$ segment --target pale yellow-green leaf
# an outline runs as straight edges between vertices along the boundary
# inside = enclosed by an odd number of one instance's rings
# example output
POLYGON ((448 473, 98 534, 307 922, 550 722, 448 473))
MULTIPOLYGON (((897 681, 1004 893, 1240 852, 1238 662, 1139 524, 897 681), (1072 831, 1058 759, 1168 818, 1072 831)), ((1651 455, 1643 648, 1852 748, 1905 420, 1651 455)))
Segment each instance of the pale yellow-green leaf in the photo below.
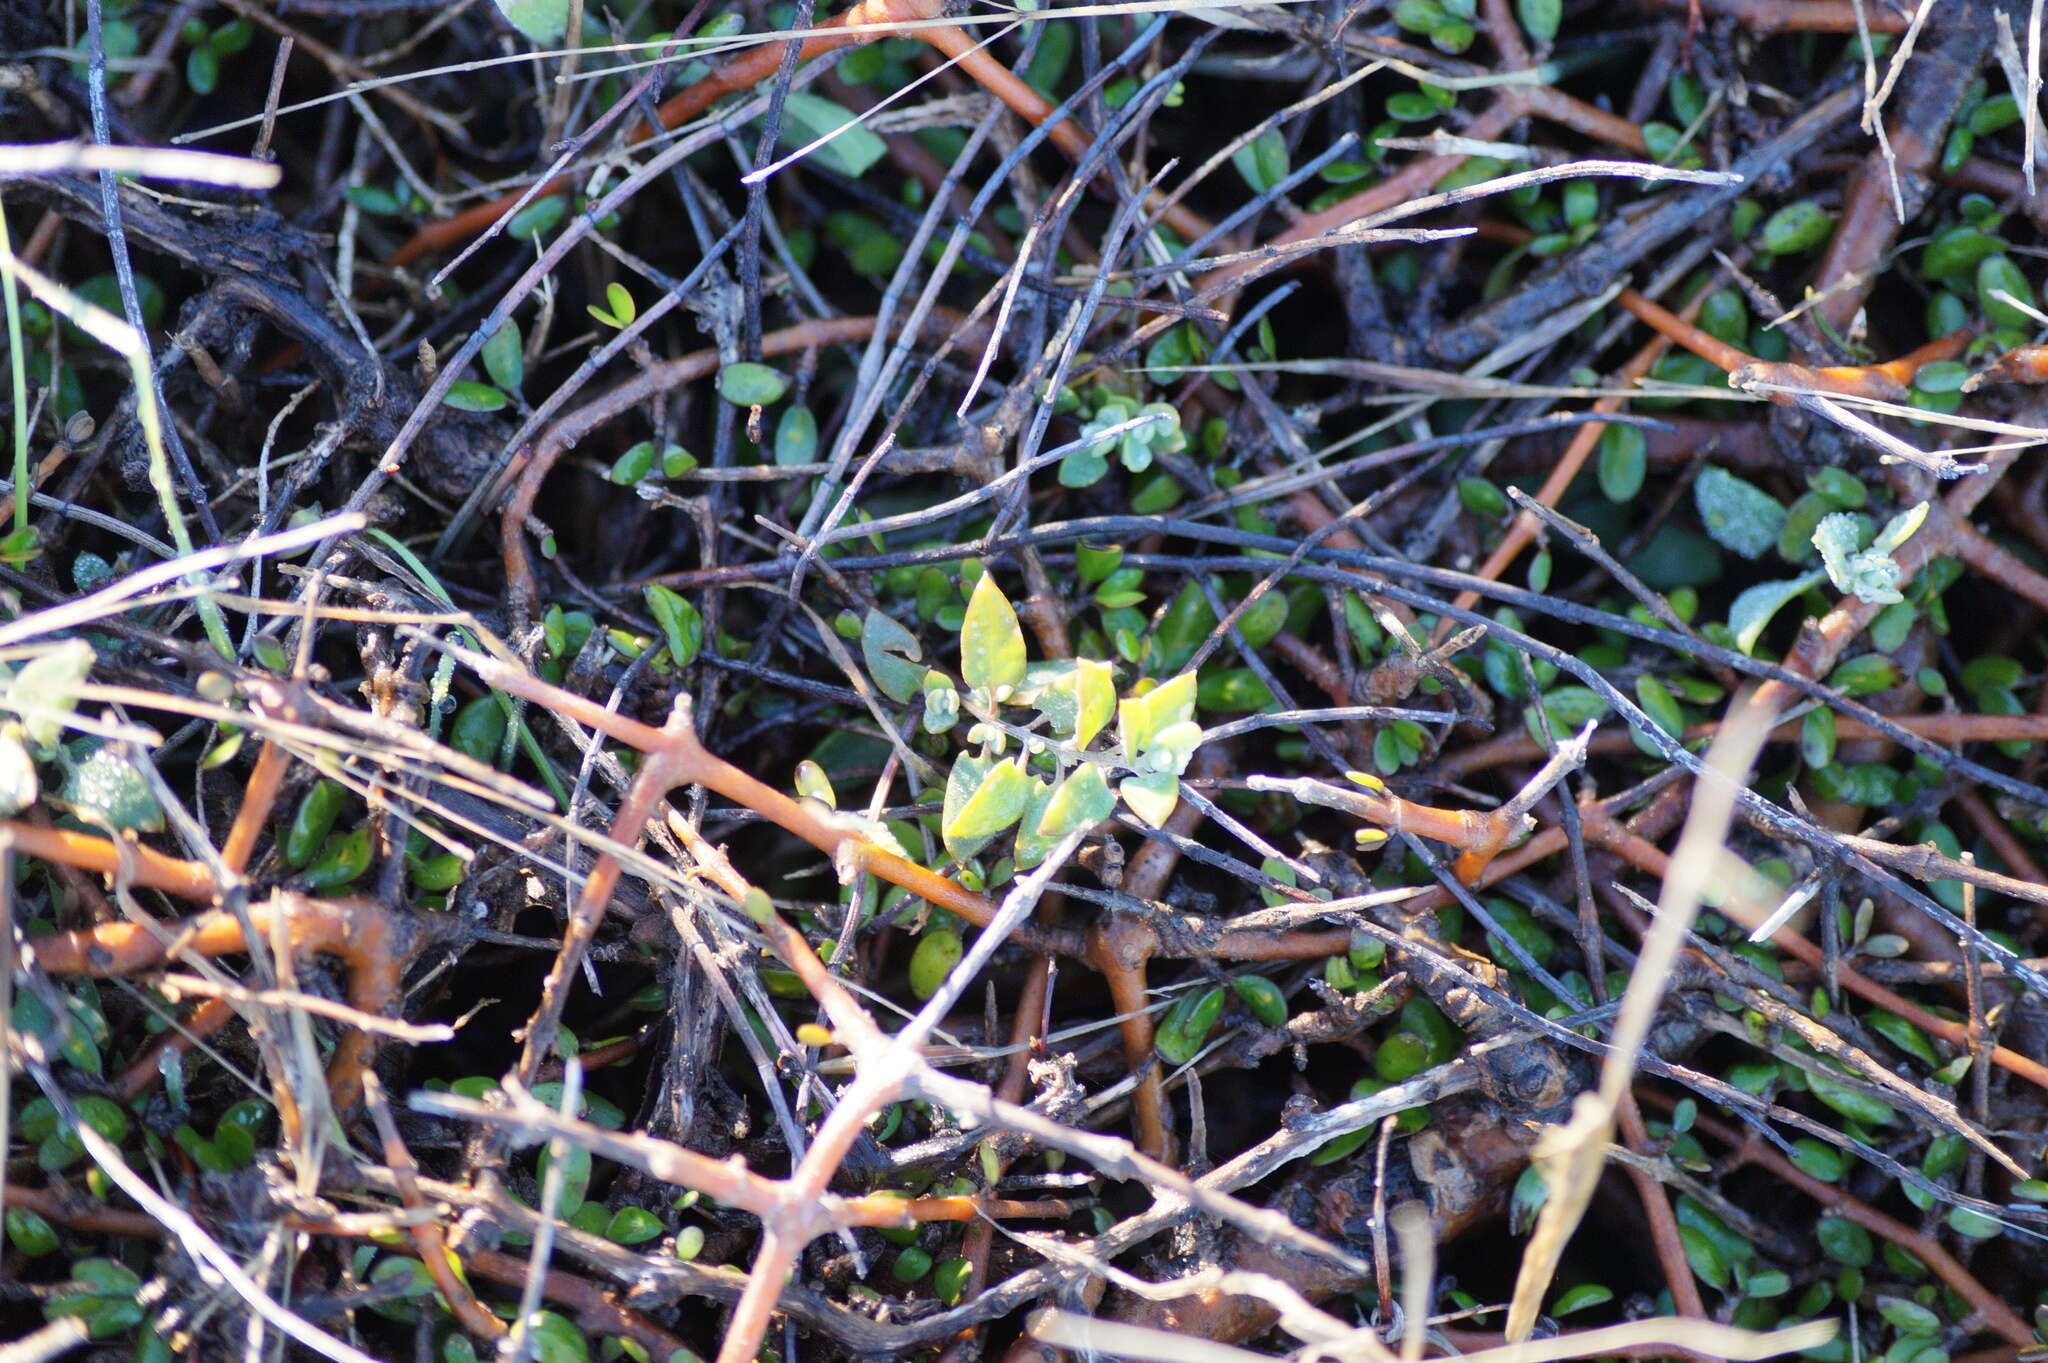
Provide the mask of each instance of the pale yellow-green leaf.
POLYGON ((1015 686, 1024 676, 1026 664, 1025 640, 1014 609, 990 573, 984 573, 976 584, 966 609, 961 634, 962 676, 968 687, 980 690, 1015 686))
POLYGON ((965 755, 957 760, 949 777, 942 817, 942 835, 950 854, 962 861, 972 856, 1020 818, 1031 794, 1032 780, 1015 761, 989 762, 965 755))
POLYGON ((62 719, 76 707, 78 692, 94 661, 94 650, 85 641, 75 639, 66 641, 26 662, 9 687, 9 704, 20 712, 29 741, 44 747, 54 743, 62 730, 62 719))
POLYGON ((1152 745, 1163 731, 1193 718, 1196 695, 1196 674, 1190 670, 1161 684, 1142 696, 1125 699, 1119 705, 1119 733, 1125 759, 1133 762, 1152 745))
POLYGON ((1066 665, 1060 675, 1046 685, 1038 701, 1040 709, 1048 716, 1056 733, 1071 740, 1075 747, 1084 749, 1114 715, 1116 704, 1111 663, 1082 658, 1066 665))
POLYGON ((1118 790, 1125 802, 1142 821, 1154 827, 1161 827, 1173 811, 1178 801, 1178 776, 1168 771, 1129 777, 1120 783, 1118 790))
POLYGON ((1083 762, 1066 778, 1052 795, 1039 819, 1036 832, 1041 836, 1055 840, 1079 829, 1089 827, 1109 817, 1114 810, 1116 797, 1098 765, 1083 762))

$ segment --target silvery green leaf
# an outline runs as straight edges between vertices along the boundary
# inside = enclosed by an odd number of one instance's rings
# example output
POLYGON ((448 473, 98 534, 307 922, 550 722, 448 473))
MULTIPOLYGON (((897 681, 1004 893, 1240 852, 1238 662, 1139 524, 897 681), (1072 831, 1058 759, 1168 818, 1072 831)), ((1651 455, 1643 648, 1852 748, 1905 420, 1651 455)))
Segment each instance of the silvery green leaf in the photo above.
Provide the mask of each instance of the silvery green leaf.
POLYGON ((1820 553, 1831 574, 1852 555, 1863 548, 1863 520, 1853 513, 1837 512, 1826 516, 1818 523, 1811 537, 1813 545, 1820 553))
POLYGON ((122 831, 157 832, 165 826, 162 811, 142 774, 114 748, 101 745, 70 771, 62 797, 73 810, 122 831))
POLYGON ((876 133, 858 123, 856 114, 826 98, 797 90, 785 96, 781 140, 792 147, 804 147, 822 138, 830 138, 809 153, 829 168, 854 180, 887 154, 887 144, 876 133))
POLYGON ((870 610, 863 621, 861 640, 863 655, 871 678, 879 689, 892 700, 905 704, 918 694, 923 685, 926 669, 915 665, 922 652, 916 636, 892 618, 876 610, 870 610))
POLYGON ((1184 720, 1168 726, 1154 735, 1145 755, 1155 759, 1155 769, 1172 771, 1177 774, 1184 772, 1202 738, 1203 731, 1200 725, 1191 720, 1184 720))
POLYGON ((558 42, 566 32, 570 0, 496 0, 497 7, 512 26, 537 45, 548 45, 558 42))
POLYGON ((929 733, 943 733, 951 729, 959 717, 959 695, 951 680, 942 673, 933 670, 925 673, 921 686, 926 702, 922 720, 923 728, 929 733))
POLYGON ((1775 545, 1785 517, 1785 508, 1767 492, 1717 466, 1709 466, 1701 471, 1694 488, 1696 505, 1708 534, 1720 545, 1746 558, 1756 558, 1775 545))
MULTIPOLYGON (((1898 588, 1903 573, 1887 550, 1874 544, 1869 548, 1860 548, 1866 522, 1852 513, 1834 513, 1824 518, 1813 532, 1813 544, 1821 553, 1826 574, 1838 589, 1872 604, 1892 604, 1904 599, 1898 588)), ((1896 544, 1912 533, 1926 513, 1924 503, 1914 512, 1904 513, 1885 528, 1887 535, 1906 522, 1896 544)))

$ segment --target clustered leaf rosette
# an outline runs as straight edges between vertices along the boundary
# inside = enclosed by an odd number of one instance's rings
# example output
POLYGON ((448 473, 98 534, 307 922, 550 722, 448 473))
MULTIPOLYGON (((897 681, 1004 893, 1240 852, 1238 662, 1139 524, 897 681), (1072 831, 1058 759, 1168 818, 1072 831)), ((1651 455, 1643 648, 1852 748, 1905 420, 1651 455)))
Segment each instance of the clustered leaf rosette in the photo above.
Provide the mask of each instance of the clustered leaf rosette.
POLYGON ((879 611, 869 611, 860 631, 864 661, 877 689, 900 704, 923 700, 922 726, 928 733, 950 733, 966 717, 968 750, 954 758, 945 783, 940 832, 949 855, 965 863, 1014 830, 1012 854, 1018 870, 1036 866, 1062 838, 1109 818, 1120 800, 1139 818, 1157 827, 1178 803, 1178 782, 1204 735, 1195 719, 1196 675, 1192 670, 1155 684, 1147 678, 1119 699, 1111 663, 1089 659, 1029 662, 1023 633, 1011 603, 990 574, 984 572, 971 593, 960 632, 960 678, 921 664, 922 648, 913 632, 879 611))

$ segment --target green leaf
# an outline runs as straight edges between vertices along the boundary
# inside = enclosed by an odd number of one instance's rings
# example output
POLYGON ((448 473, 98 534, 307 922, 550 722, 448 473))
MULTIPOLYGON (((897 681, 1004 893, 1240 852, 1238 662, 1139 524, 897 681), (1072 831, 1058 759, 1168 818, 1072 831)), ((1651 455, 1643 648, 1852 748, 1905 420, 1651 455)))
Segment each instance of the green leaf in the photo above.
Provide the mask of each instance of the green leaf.
POLYGON ((726 401, 741 407, 766 406, 779 400, 788 391, 789 381, 783 374, 769 366, 752 362, 739 362, 724 367, 719 373, 718 388, 720 394, 726 401))
POLYGON ((1861 1090, 1836 1081, 1818 1073, 1808 1073, 1807 1078, 1812 1092, 1817 1099, 1843 1116, 1868 1126, 1890 1125, 1895 1119, 1895 1113, 1889 1105, 1861 1090))
POLYGON ((74 810, 122 831, 158 832, 165 826, 162 811, 145 778, 112 747, 101 746, 72 769, 64 787, 63 798, 74 810))
POLYGON ((495 0, 499 11, 513 27, 535 44, 545 46, 559 42, 566 33, 570 0, 495 0))
MULTIPOLYGON (((325 843, 347 799, 347 791, 333 780, 322 779, 315 782, 301 798, 286 831, 281 847, 287 866, 294 870, 302 869, 310 863, 325 843)), ((471 706, 488 706, 502 717, 502 713, 490 697, 482 697, 471 706)), ((490 756, 479 760, 495 761, 496 749, 494 744, 490 756)))
MULTIPOLYGON (((1891 1013, 1873 1009, 1862 1019, 1870 1029, 1920 1061, 1931 1070, 1940 1067, 1941 1060, 1927 1034, 1915 1025, 1891 1013)), ((1817 711, 1816 714, 1831 714, 1831 711, 1817 711)))
POLYGON ((1034 783, 1016 761, 987 761, 967 754, 956 759, 949 777, 944 799, 941 830, 948 852, 958 861, 967 861, 1022 816, 1034 783))
MULTIPOLYGON (((570 1144, 566 1149, 560 1163, 561 1188, 558 1215, 572 1216, 584 1203, 593 1172, 593 1160, 589 1149, 570 1144)), ((544 1145, 537 1159, 536 1177, 544 1182, 555 1163, 553 1149, 544 1145)))
POLYGON ((1026 665, 1026 646, 1016 613, 991 573, 984 572, 976 583, 967 606, 961 632, 961 660, 963 681, 972 689, 995 693, 998 688, 1013 688, 1023 679, 1026 665))
POLYGON ((508 319, 485 342, 481 351, 481 357, 485 370, 499 388, 508 392, 517 392, 523 384, 524 370, 523 344, 520 329, 516 323, 508 319))
POLYGON ((1289 158, 1283 133, 1277 127, 1267 129, 1232 155, 1232 162, 1253 193, 1262 194, 1272 189, 1285 179, 1289 170, 1289 158))
POLYGON ((1872 548, 1880 552, 1889 554, 1894 552, 1913 536, 1925 521, 1929 511, 1929 503, 1922 501, 1892 517, 1874 539, 1872 548))
POLYGON ((1497 521, 1505 518, 1509 509, 1506 497, 1494 483, 1482 477, 1466 477, 1459 480, 1456 488, 1460 502, 1466 510, 1488 519, 1497 521))
POLYGON ((1569 1289, 1559 1295, 1551 1309, 1551 1315, 1560 1317, 1611 1301, 1614 1296, 1613 1290, 1601 1284, 1585 1283, 1569 1289))
POLYGON ((1647 441, 1641 429, 1630 425, 1608 425, 1599 440, 1598 482, 1603 494, 1609 501, 1620 503, 1630 501, 1639 493, 1644 483, 1647 466, 1647 441))
POLYGON ((817 801, 828 808, 836 808, 836 794, 825 771, 816 761, 806 759, 798 763, 795 774, 795 785, 799 796, 817 801))
POLYGON ((687 667, 698 655, 701 649, 704 627, 701 614, 695 606, 670 589, 655 584, 645 589, 644 598, 651 613, 662 629, 670 656, 678 667, 687 667))
POLYGON ((1684 728, 1683 713, 1677 701, 1663 682, 1651 675, 1645 674, 1636 678, 1635 687, 1638 703, 1647 715, 1665 732, 1674 736, 1682 735, 1684 728))
POLYGON ((1036 831, 1041 837, 1057 840, 1077 830, 1088 828, 1108 818, 1114 811, 1116 798, 1098 764, 1087 762, 1077 766, 1054 791, 1037 824, 1036 831))
POLYGON ((1057 844, 1059 835, 1046 835, 1041 825, 1054 793, 1052 784, 1031 777, 1024 810, 1019 819, 1018 829, 1012 844, 1012 858, 1017 870, 1028 870, 1041 864, 1057 844))
POLYGON ((1680 1238, 1689 1264, 1697 1277, 1712 1286, 1725 1288, 1729 1285, 1731 1273, 1729 1264, 1719 1249, 1705 1233, 1692 1226, 1686 1225, 1679 1228, 1680 1238))
POLYGON ((505 393, 490 385, 468 380, 459 380, 454 382, 442 400, 444 405, 458 410, 480 412, 488 412, 500 410, 508 405, 509 400, 505 393))
POLYGON ((335 890, 350 884, 367 870, 373 857, 367 825, 329 837, 315 861, 304 872, 307 887, 317 891, 335 890))
MULTIPOLYGON (((1609 708, 1607 700, 1591 688, 1573 685, 1555 687, 1542 697, 1541 705, 1549 723, 1552 734, 1560 740, 1578 731, 1589 721, 1605 715, 1609 708)), ((1542 737, 1536 709, 1531 706, 1525 717, 1525 725, 1534 737, 1542 737)), ((1397 731, 1390 724, 1381 734, 1391 734, 1397 731)))
POLYGON ((534 240, 558 224, 568 211, 567 196, 554 195, 537 200, 514 214, 507 224, 506 232, 512 239, 527 241, 534 240))
POLYGON ((663 1225, 659 1218, 644 1208, 629 1206, 621 1208, 610 1217, 604 1232, 606 1238, 618 1244, 633 1245, 644 1243, 663 1234, 663 1225))
POLYGON ((1816 1236, 1823 1250, 1838 1263, 1851 1268, 1866 1268, 1874 1261, 1876 1253, 1874 1241, 1870 1233, 1862 1227, 1841 1217, 1826 1216, 1816 1224, 1816 1236))
POLYGON ((2008 256, 1999 253, 1978 262, 1975 280, 1979 306, 1994 326, 2015 328, 2030 331, 2038 325, 2028 310, 2035 302, 2034 293, 2026 277, 2008 256), (2002 292, 2011 296, 2017 302, 2009 303, 1993 298, 1993 292, 2002 292))
POLYGON ((1809 250, 1825 242, 1832 233, 1834 220, 1816 201, 1809 199, 1789 204, 1780 209, 1765 222, 1760 237, 1761 249, 1773 254, 1787 254, 1809 250))
POLYGON ((920 936, 908 967, 908 981, 914 995, 921 1000, 928 999, 938 991, 965 953, 960 935, 949 928, 929 928, 920 936))
POLYGON ((1727 623, 1739 649, 1746 653, 1751 652, 1776 612, 1821 580, 1823 575, 1815 571, 1794 579, 1764 582, 1746 589, 1731 604, 1727 623))
POLYGON ((794 406, 784 412, 777 425, 773 449, 773 460, 779 466, 803 465, 813 461, 816 454, 818 431, 816 419, 807 407, 794 406))
POLYGON ((248 19, 235 19, 215 30, 208 40, 208 45, 222 57, 233 56, 246 49, 255 36, 255 25, 248 19))
POLYGON ((1833 710, 1820 708, 1809 713, 1802 722, 1800 744, 1801 758, 1811 768, 1822 768, 1833 764, 1836 747, 1836 726, 1833 710))
POLYGON ((1176 1066, 1188 1064, 1198 1054, 1221 1014, 1226 998, 1225 991, 1218 985, 1201 992, 1184 994, 1166 1014, 1155 1034, 1154 1049, 1161 1058, 1176 1066))
POLYGON ((219 75, 219 56, 211 46, 200 46, 188 51, 185 68, 187 84, 194 93, 202 95, 211 94, 217 87, 219 75))
POLYGON ((1879 1295, 1874 1298, 1879 1315, 1903 1334, 1919 1336, 1932 1336, 1938 1333, 1941 1327, 1940 1319, 1933 1311, 1909 1299, 1890 1295, 1879 1295))
POLYGON ((926 669, 916 664, 922 653, 916 636, 891 617, 871 609, 863 619, 861 639, 863 656, 871 679, 884 694, 898 703, 907 703, 915 698, 922 688, 926 669))
POLYGON ((1793 1143, 1791 1162, 1802 1171, 1824 1182, 1833 1183, 1839 1180, 1847 1167, 1847 1160, 1840 1151, 1815 1139, 1801 1138, 1793 1143))
POLYGON ((539 1311, 528 1319, 535 1363, 589 1363, 591 1354, 589 1340, 573 1321, 552 1311, 539 1311))
POLYGON ((26 1208, 8 1207, 5 1213, 5 1229, 8 1240, 25 1256, 32 1258, 55 1251, 60 1247, 60 1240, 55 1230, 46 1219, 37 1213, 26 1208))
POLYGON ((881 137, 856 121, 856 114, 824 97, 797 90, 786 95, 779 140, 793 148, 805 146, 820 138, 831 137, 809 154, 826 167, 849 178, 858 178, 887 154, 887 146, 881 137))
POLYGON ((1231 987, 1257 1020, 1266 1027, 1275 1028, 1285 1025, 1288 1015, 1285 997, 1280 988, 1262 975, 1239 975, 1230 980, 1231 987))
POLYGON ((1950 1209, 1947 1216, 1948 1226, 1957 1233, 1971 1239, 1983 1240, 1999 1237, 2005 1228, 1999 1221, 1972 1208, 1957 1206, 1950 1209))
POLYGON ((1769 493, 1715 465, 1703 469, 1694 485, 1696 505, 1708 534, 1724 547, 1747 558, 1757 558, 1776 544, 1786 509, 1769 493))
POLYGON ((622 283, 612 282, 606 286, 607 307, 601 308, 595 304, 588 305, 587 309, 591 316, 602 323, 620 329, 630 326, 637 317, 637 305, 629 290, 622 283))
POLYGON ((1891 689, 1900 683, 1902 675, 1896 663, 1881 654, 1865 654, 1843 661, 1828 675, 1828 684, 1852 697, 1868 695, 1891 689))
POLYGON ((1118 791, 1123 800, 1141 820, 1154 827, 1161 827, 1171 814, 1178 801, 1178 776, 1169 770, 1126 778, 1119 784, 1118 791))
POLYGON ((649 439, 632 445, 614 461, 607 474, 608 479, 615 484, 623 486, 633 486, 652 472, 657 456, 655 444, 649 439))
POLYGON ((1530 38, 1540 45, 1555 40, 1561 22, 1562 0, 1517 0, 1517 12, 1521 25, 1530 38))
POLYGON ((933 1274, 933 1288, 940 1301, 948 1307, 957 1304, 963 1294, 972 1272, 972 1264, 965 1257, 953 1257, 938 1264, 933 1274))

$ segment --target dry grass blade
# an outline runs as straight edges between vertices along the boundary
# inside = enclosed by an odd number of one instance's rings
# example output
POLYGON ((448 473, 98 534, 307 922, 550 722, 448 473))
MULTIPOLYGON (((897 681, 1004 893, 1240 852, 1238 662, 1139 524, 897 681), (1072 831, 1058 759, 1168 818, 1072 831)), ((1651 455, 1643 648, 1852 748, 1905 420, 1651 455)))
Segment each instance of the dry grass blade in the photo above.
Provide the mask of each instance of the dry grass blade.
POLYGON ((1745 785, 1777 717, 1756 705, 1752 693, 1743 693, 1732 703, 1705 761, 1714 778, 1701 783, 1666 875, 1654 927, 1635 966, 1603 1063, 1598 1091, 1577 1096, 1569 1123, 1547 1133, 1537 1155, 1550 1189, 1521 1261, 1505 1330, 1512 1346, 1528 1340, 1561 1258, 1591 1199, 1614 1135, 1617 1109, 1633 1080, 1638 1053, 1648 1034, 1679 951, 1696 916, 1733 817, 1736 791, 1745 785))

